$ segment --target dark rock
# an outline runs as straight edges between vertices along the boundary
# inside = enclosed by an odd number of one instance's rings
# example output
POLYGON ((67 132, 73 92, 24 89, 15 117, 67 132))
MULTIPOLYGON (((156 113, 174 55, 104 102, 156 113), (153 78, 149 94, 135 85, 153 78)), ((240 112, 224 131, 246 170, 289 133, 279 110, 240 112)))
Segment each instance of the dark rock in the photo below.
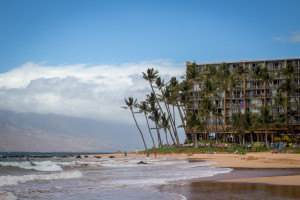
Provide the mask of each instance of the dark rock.
POLYGON ((115 158, 115 156, 109 156, 109 158, 115 158))
POLYGON ((96 158, 101 158, 101 156, 93 156, 96 158))
POLYGON ((136 164, 148 164, 146 162, 142 161, 141 161, 136 164))
POLYGON ((83 158, 79 155, 74 158, 83 158))
POLYGON ((83 157, 87 158, 89 156, 86 155, 83 157))

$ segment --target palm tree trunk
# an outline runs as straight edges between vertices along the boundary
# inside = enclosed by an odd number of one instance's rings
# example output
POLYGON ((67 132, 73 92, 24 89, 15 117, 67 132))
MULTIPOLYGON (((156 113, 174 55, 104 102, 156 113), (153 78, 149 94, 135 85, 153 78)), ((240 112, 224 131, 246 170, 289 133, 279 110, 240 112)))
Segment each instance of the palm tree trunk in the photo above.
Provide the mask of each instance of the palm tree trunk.
POLYGON ((267 149, 269 149, 268 138, 268 130, 266 128, 265 133, 265 137, 266 145, 267 149))
POLYGON ((219 141, 218 128, 217 127, 218 121, 217 115, 215 119, 216 121, 215 126, 216 124, 215 129, 215 135, 216 140, 217 144, 219 141))
POLYGON ((159 129, 156 121, 155 123, 158 137, 158 143, 159 147, 162 147, 162 143, 159 129))
POLYGON ((144 145, 146 150, 148 150, 145 142, 144 137, 141 130, 140 131, 140 127, 139 127, 134 114, 132 108, 131 110, 132 114, 137 127, 141 135, 144 145))
POLYGON ((253 142, 253 138, 252 131, 250 131, 249 133, 250 135, 250 139, 252 145, 254 141, 253 142))
POLYGON ((158 105, 161 112, 162 114, 163 112, 163 111, 158 100, 156 96, 156 94, 153 87, 152 82, 150 82, 150 85, 153 93, 155 97, 155 100, 158 105))
MULTIPOLYGON (((172 134, 170 128, 168 128, 169 132, 170 135, 174 145, 175 143, 176 145, 176 143, 172 134)), ((179 144, 177 144, 177 145, 178 145, 179 144)))
POLYGON ((146 113, 144 113, 145 115, 146 120, 149 132, 154 146, 155 149, 156 147, 156 146, 153 138, 149 124, 148 119, 146 113))
POLYGON ((173 122, 173 118, 169 107, 165 100, 164 99, 164 103, 168 113, 170 121, 171 126, 173 130, 173 132, 177 140, 179 140, 178 137, 176 126, 174 120, 173 122))
POLYGON ((197 134, 195 132, 194 134, 193 128, 191 128, 191 132, 194 137, 194 147, 197 148, 198 148, 197 138, 197 134))
POLYGON ((220 121, 223 131, 223 135, 224 139, 223 142, 226 142, 227 140, 226 139, 226 133, 224 125, 222 119, 221 121, 219 115, 218 118, 219 122, 220 121), (225 140, 226 140, 226 141, 225 141, 225 140))
POLYGON ((232 96, 233 96, 232 92, 232 88, 230 94, 231 95, 230 99, 231 97, 231 117, 232 131, 233 140, 234 147, 234 149, 236 145, 235 144, 235 138, 234 133, 235 129, 234 129, 233 114, 233 101, 232 96))
POLYGON ((179 113, 182 123, 182 125, 184 129, 186 135, 186 139, 189 145, 189 141, 187 132, 185 123, 184 119, 180 106, 179 106, 177 101, 176 100, 176 105, 178 109, 179 113))
POLYGON ((167 145, 170 146, 169 142, 168 141, 167 134, 167 130, 165 128, 164 130, 166 138, 167 145))

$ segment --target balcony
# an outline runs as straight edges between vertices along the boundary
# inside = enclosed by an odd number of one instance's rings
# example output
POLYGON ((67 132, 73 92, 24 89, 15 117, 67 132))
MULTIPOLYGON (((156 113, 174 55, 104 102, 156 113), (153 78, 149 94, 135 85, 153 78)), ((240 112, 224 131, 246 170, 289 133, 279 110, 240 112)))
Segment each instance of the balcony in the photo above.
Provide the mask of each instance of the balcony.
POLYGON ((249 94, 245 97, 249 98, 249 97, 253 98, 251 97, 258 98, 263 98, 264 96, 264 94, 258 94, 260 95, 256 94, 249 94))
POLYGON ((261 103, 255 103, 253 104, 247 104, 247 107, 261 107, 261 103))
POLYGON ((248 85, 247 84, 246 89, 264 89, 264 85, 248 85))

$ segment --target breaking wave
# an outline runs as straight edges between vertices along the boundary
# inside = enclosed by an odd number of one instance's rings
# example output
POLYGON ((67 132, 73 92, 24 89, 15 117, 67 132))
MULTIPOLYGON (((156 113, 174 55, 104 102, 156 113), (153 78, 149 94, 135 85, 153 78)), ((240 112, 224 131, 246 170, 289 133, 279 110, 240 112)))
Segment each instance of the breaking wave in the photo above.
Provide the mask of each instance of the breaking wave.
POLYGON ((58 165, 51 161, 36 161, 32 162, 27 161, 23 162, 0 162, 0 166, 7 167, 18 167, 24 169, 32 169, 38 171, 62 171, 63 169, 58 165))
POLYGON ((50 180, 63 179, 78 178, 82 176, 82 173, 79 171, 66 171, 68 172, 63 172, 48 174, 37 174, 18 176, 13 176, 9 175, 5 176, 0 176, 0 186, 9 185, 17 185, 28 181, 39 180, 50 180))

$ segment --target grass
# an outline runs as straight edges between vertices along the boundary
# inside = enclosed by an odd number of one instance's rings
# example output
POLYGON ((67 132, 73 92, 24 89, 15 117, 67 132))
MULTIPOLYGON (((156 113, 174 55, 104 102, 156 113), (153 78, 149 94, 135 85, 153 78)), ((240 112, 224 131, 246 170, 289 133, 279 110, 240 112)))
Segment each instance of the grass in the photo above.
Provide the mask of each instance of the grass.
MULTIPOLYGON (((201 147, 197 148, 193 147, 189 147, 181 148, 172 147, 170 148, 156 148, 148 149, 148 151, 142 151, 139 153, 154 153, 155 149, 157 152, 157 153, 162 154, 177 153, 179 154, 184 153, 188 154, 193 153, 191 154, 202 153, 206 153, 209 151, 215 151, 218 153, 234 153, 237 149, 239 153, 261 152, 267 152, 273 150, 271 149, 269 150, 265 147, 258 147, 257 150, 249 149, 243 149, 242 147, 238 147, 234 149, 225 149, 213 147, 201 147)), ((295 153, 296 153, 300 154, 300 149, 298 148, 297 148, 295 153)), ((290 148, 287 148, 283 150, 287 150, 286 151, 290 150, 290 148)))

